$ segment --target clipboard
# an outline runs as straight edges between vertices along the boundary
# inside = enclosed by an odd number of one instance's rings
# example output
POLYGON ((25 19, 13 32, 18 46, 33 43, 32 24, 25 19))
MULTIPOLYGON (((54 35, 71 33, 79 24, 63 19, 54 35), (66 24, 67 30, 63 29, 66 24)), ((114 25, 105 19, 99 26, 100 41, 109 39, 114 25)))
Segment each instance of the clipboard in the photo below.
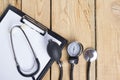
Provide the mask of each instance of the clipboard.
MULTIPOLYGON (((34 45, 32 46, 36 47, 37 45, 34 44, 39 44, 38 46, 36 49, 36 53, 38 58, 40 62, 42 67, 40 67, 41 69, 37 74, 35 77, 37 80, 41 80, 50 67, 54 61, 51 59, 47 53, 47 51, 43 51, 44 53, 41 53, 42 51, 40 51, 40 50, 44 50, 45 50, 46 46, 44 46, 45 45, 47 45, 48 40, 51 39, 56 42, 60 45, 60 46, 62 50, 65 45, 66 45, 67 41, 67 40, 56 33, 48 29, 47 27, 40 23, 35 20, 23 12, 16 8, 10 5, 9 5, 5 11, 3 13, 0 18, 0 38, 1 36, 0 45, 0 72, 1 70, 0 75, 0 79, 5 80, 9 80, 7 79, 14 80, 31 80, 31 78, 25 77, 24 77, 21 75, 19 73, 16 68, 15 61, 14 61, 12 52, 10 46, 11 48, 9 34, 9 28, 10 30, 12 26, 16 25, 20 25, 25 24, 31 26, 31 30, 33 27, 36 31, 40 32, 40 35, 38 36, 42 36, 40 37, 39 37, 30 38, 34 45), (42 43, 35 43, 40 39, 41 41, 41 42, 42 43), (45 57, 44 58, 42 57, 41 56, 41 55, 45 57), (34 41, 34 38, 35 38, 36 41, 34 41), (40 49, 39 48, 39 46, 41 46, 40 49), (43 45, 44 49, 42 49, 43 45), (42 42, 42 41, 45 41, 46 42, 42 42), (3 46, 4 44, 4 48, 3 46)), ((31 35, 29 36, 33 35, 31 36, 37 35, 37 34, 38 33, 34 34, 28 30, 25 31, 28 32, 28 36, 30 32, 31 35)))

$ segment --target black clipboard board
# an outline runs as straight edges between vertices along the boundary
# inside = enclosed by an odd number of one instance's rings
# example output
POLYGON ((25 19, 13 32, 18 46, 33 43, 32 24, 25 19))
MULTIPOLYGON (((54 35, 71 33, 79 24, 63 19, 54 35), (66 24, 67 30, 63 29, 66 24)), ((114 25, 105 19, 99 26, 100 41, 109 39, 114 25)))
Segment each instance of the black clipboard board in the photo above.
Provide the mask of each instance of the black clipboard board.
MULTIPOLYGON (((10 5, 9 5, 5 11, 3 13, 0 18, 0 25, 3 20, 4 20, 5 23, 4 17, 5 18, 9 11, 10 13, 11 11, 15 14, 16 14, 20 17, 22 18, 15 20, 15 21, 20 21, 18 22, 17 23, 19 23, 20 22, 20 24, 25 22, 24 21, 25 19, 29 22, 41 29, 43 31, 45 31, 40 35, 44 36, 47 31, 47 34, 51 37, 52 37, 60 42, 59 44, 62 50, 64 46, 65 46, 67 42, 68 41, 56 33, 48 29, 47 27, 40 23, 35 20, 23 12, 16 8, 10 5)), ((39 74, 37 77, 37 80, 41 80, 50 67, 54 61, 51 59, 47 62, 47 63, 43 69, 39 74)), ((13 25, 14 25, 14 21, 13 22, 9 22, 11 27, 12 24, 13 25)), ((2 43, 1 41, 0 45, 2 43)), ((0 28, 2 27, 1 25, 0 28)), ((2 76, 2 73, 1 74, 2 76)), ((3 75, 4 77, 4 74, 3 75)), ((15 23, 16 24, 16 22, 15 23)))

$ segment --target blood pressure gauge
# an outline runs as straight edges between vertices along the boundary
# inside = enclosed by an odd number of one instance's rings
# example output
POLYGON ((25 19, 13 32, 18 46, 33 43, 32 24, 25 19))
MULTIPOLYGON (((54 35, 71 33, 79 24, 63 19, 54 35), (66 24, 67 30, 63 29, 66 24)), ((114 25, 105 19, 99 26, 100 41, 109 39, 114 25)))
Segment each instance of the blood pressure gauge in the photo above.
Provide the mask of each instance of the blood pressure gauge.
POLYGON ((71 42, 68 46, 67 51, 70 57, 75 57, 80 55, 83 49, 83 47, 81 43, 75 42, 71 42))
POLYGON ((79 60, 79 57, 83 50, 83 47, 81 43, 76 42, 72 42, 68 45, 67 50, 67 51, 69 55, 69 63, 71 64, 70 73, 70 80, 73 80, 73 72, 74 64, 77 64, 79 60))
POLYGON ((72 64, 77 64, 78 62, 78 57, 81 53, 83 51, 83 47, 82 44, 75 41, 76 42, 72 42, 68 45, 67 50, 67 51, 69 55, 69 62, 72 64))

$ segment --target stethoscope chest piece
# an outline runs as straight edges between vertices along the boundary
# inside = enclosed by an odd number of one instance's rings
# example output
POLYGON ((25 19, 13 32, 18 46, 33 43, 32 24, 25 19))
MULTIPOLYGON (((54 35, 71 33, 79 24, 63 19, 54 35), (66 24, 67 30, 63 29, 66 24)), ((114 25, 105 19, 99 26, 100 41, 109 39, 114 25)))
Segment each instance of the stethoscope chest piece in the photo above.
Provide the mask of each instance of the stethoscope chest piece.
POLYGON ((90 70, 91 62, 95 61, 97 58, 97 51, 93 48, 86 48, 83 52, 84 57, 87 62, 87 69, 86 80, 90 80, 90 70))
POLYGON ((83 52, 85 60, 88 61, 92 62, 96 60, 97 58, 97 51, 95 49, 91 48, 87 48, 87 50, 86 48, 84 52, 83 52))

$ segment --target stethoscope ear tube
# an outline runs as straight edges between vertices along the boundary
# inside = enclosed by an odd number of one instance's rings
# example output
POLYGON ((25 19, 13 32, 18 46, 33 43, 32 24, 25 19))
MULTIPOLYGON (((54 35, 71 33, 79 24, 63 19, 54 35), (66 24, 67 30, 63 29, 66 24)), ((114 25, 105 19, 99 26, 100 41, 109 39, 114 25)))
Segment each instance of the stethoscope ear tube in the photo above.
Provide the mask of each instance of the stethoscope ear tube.
POLYGON ((10 37, 12 49, 14 55, 14 59, 16 64, 17 69, 20 74, 25 77, 32 77, 33 80, 35 80, 34 75, 37 74, 38 70, 39 72, 40 67, 40 63, 37 57, 36 56, 36 55, 32 46, 26 34, 22 28, 20 28, 22 27, 18 25, 13 27, 12 28, 10 31, 10 37), (12 34, 13 32, 14 27, 15 28, 19 28, 27 41, 27 42, 29 45, 32 51, 36 65, 37 66, 34 65, 36 68, 34 72, 27 73, 23 72, 24 70, 22 72, 22 70, 16 58, 16 56, 14 48, 15 47, 13 43, 14 43, 12 34))

